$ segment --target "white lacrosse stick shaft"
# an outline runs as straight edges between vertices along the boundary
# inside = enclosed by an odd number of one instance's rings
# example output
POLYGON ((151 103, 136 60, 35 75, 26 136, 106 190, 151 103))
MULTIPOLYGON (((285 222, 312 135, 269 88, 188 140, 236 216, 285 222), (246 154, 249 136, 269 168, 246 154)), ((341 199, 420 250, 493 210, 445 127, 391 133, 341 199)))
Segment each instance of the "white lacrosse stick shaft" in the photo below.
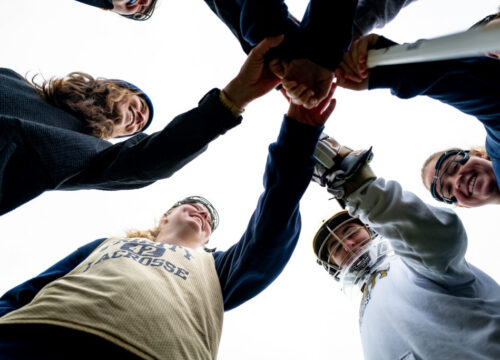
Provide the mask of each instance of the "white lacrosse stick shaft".
POLYGON ((489 24, 486 28, 483 26, 462 32, 436 38, 419 40, 413 43, 392 46, 387 48, 372 50, 368 50, 367 63, 367 67, 372 68, 377 66, 443 60, 476 56, 486 52, 491 52, 496 50, 500 50, 500 23, 498 24, 489 24))

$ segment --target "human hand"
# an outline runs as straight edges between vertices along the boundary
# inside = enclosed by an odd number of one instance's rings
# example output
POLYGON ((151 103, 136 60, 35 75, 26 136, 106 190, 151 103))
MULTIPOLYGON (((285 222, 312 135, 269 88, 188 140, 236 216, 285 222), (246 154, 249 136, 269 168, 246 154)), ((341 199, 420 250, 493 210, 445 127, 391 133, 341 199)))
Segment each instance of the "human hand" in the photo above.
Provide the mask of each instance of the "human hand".
POLYGON ((368 49, 372 48, 376 43, 379 37, 377 34, 371 34, 361 37, 352 43, 349 51, 344 54, 343 59, 336 71, 337 82, 339 86, 353 90, 364 90, 368 88, 369 74, 366 65, 368 49))
MULTIPOLYGON (((315 107, 326 98, 331 88, 334 77, 334 72, 328 70, 307 59, 293 59, 290 63, 280 62, 283 86, 294 104, 301 105, 307 109, 311 109, 315 107)), ((276 70, 279 66, 275 66, 272 70, 279 75, 281 74, 276 70)))
POLYGON ((313 126, 320 126, 324 125, 326 121, 334 110, 336 104, 336 100, 332 98, 334 92, 337 84, 333 84, 331 87, 329 92, 323 101, 320 102, 316 108, 308 109, 300 105, 298 105, 290 101, 290 104, 287 116, 301 123, 313 126))
POLYGON ((265 94, 278 85, 281 80, 273 74, 265 64, 265 55, 270 49, 279 45, 284 40, 284 35, 266 38, 255 47, 251 51, 237 76, 223 89, 230 100, 240 109, 244 109, 246 105, 255 99, 265 94))

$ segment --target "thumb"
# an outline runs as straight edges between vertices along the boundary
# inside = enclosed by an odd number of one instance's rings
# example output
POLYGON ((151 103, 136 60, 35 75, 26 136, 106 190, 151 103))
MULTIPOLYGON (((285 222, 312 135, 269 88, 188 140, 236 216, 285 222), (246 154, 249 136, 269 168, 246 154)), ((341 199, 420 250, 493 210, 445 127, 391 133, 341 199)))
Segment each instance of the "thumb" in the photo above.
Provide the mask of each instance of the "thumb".
POLYGON ((284 39, 284 35, 282 33, 281 35, 273 37, 268 37, 261 41, 252 51, 253 52, 259 56, 263 56, 272 48, 277 46, 282 43, 284 39))

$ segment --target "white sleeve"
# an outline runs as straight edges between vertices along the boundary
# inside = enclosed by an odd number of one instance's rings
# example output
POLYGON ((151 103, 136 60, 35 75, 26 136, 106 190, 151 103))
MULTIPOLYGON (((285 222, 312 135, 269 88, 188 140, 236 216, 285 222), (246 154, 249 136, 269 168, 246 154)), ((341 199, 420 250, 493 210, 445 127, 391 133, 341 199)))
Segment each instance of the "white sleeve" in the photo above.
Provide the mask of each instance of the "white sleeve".
POLYGON ((467 236, 461 220, 452 209, 434 207, 425 203, 411 192, 403 191, 399 183, 379 178, 351 194, 347 203, 349 213, 353 216, 359 216, 362 222, 371 226, 376 232, 390 241, 395 251, 409 267, 421 274, 441 284, 449 287, 462 285, 473 280, 474 276, 464 258, 467 246, 467 236))

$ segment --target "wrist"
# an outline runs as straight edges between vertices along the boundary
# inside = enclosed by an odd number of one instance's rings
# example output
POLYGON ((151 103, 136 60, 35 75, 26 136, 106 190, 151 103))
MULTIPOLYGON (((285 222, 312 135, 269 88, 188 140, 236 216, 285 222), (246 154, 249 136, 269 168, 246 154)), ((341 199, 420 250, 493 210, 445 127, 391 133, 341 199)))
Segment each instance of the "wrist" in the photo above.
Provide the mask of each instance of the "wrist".
POLYGON ((232 114, 236 117, 239 117, 244 112, 244 108, 240 108, 231 98, 227 93, 225 89, 224 89, 220 91, 219 95, 219 99, 222 104, 229 110, 230 110, 232 114))
POLYGON ((243 89, 242 91, 243 86, 236 81, 236 79, 234 79, 222 90, 230 101, 239 109, 243 111, 250 101, 250 100, 245 97, 243 89))

